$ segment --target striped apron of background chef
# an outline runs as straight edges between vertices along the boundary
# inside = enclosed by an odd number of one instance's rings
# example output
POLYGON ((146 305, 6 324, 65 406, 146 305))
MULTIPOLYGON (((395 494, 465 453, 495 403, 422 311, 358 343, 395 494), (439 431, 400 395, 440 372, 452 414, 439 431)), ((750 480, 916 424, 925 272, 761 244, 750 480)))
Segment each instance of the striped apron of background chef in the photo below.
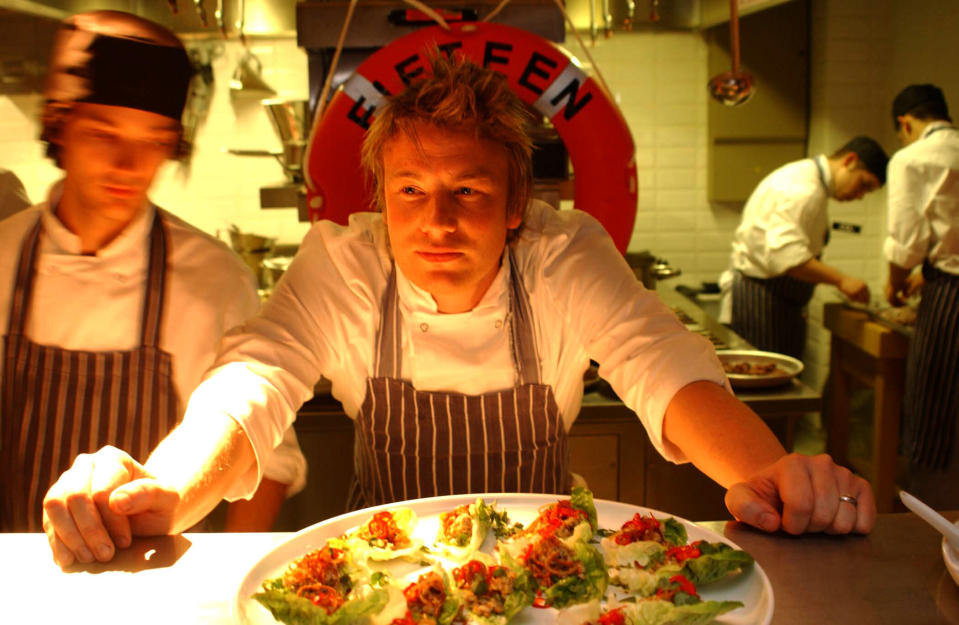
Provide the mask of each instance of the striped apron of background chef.
POLYGON ((141 462, 176 423, 178 413, 177 396, 172 380, 171 355, 158 349, 166 267, 166 238, 161 216, 157 211, 151 230, 149 264, 141 330, 141 346, 131 351, 99 352, 78 351, 33 343, 24 335, 42 226, 39 221, 24 241, 15 281, 7 334, 4 338, 4 365, 2 385, 2 422, 0 426, 0 531, 41 531, 42 501, 49 487, 80 453, 91 452, 105 445, 115 445, 141 462))
POLYGON ((812 297, 816 285, 784 275, 767 279, 752 278, 736 270, 732 290, 732 316, 731 329, 758 349, 780 353, 801 359, 805 345, 806 329, 805 307, 812 297))
MULTIPOLYGON (((959 367, 959 276, 938 270, 927 261, 923 267, 924 284, 913 337, 908 351, 903 406, 903 448, 913 464, 927 469, 940 470, 951 464, 959 469, 959 460, 953 452, 957 422, 959 418, 959 386, 956 381, 959 367)), ((952 488, 959 495, 959 484, 952 482, 952 488)))
POLYGON ((389 279, 383 302, 383 315, 376 342, 375 377, 367 379, 367 393, 355 423, 354 476, 348 503, 349 509, 421 497, 479 492, 512 492, 563 493, 569 491, 567 434, 551 387, 540 383, 540 367, 534 339, 530 305, 521 279, 512 262, 510 293, 509 332, 513 359, 519 378, 518 387, 479 395, 418 391, 399 377, 401 358, 401 322, 394 270, 389 279))

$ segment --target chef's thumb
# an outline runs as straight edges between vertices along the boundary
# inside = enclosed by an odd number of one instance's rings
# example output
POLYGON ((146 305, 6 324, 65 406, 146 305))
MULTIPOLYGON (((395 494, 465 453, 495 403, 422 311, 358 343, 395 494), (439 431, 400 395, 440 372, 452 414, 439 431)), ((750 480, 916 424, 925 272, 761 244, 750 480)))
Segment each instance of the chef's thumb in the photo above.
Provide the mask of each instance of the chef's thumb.
POLYGON ((741 522, 748 524, 767 532, 773 532, 779 530, 781 523, 781 516, 775 507, 758 493, 745 481, 732 486, 726 493, 725 500, 727 508, 734 518, 741 522))
POLYGON ((163 486, 156 480, 152 478, 140 478, 119 486, 111 493, 109 503, 111 510, 128 516, 145 513, 172 513, 179 501, 179 497, 176 492, 163 486))

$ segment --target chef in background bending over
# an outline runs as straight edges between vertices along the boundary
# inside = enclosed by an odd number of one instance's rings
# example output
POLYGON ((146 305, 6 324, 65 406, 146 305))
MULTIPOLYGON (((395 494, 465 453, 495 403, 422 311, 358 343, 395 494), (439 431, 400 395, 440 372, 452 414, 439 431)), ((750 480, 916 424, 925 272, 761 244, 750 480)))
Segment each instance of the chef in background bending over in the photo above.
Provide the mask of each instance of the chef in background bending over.
POLYGON ((903 408, 903 449, 910 459, 909 491, 938 509, 959 509, 959 387, 956 383, 956 373, 959 368, 959 131, 952 125, 943 91, 931 84, 916 84, 903 89, 892 102, 893 121, 903 147, 893 155, 888 168, 888 224, 890 231, 883 248, 890 267, 885 296, 891 305, 902 306, 904 299, 920 288, 922 296, 907 358, 903 408), (909 274, 919 266, 923 280, 910 283, 909 274))
MULTIPOLYGON (((0 420, 0 527, 5 531, 41 531, 43 496, 59 474, 73 463, 88 462, 86 453, 110 444, 142 460, 182 418, 186 401, 213 359, 221 335, 259 310, 252 274, 225 245, 149 202, 147 194, 160 165, 183 152, 180 121, 193 71, 182 44, 170 31, 127 13, 100 11, 76 15, 63 21, 55 39, 41 130, 49 155, 64 172, 64 178, 54 186, 47 201, 0 222, 0 327, 4 331, 0 420)), ((287 490, 302 483, 306 464, 291 432, 276 453, 265 451, 266 478, 260 488, 257 504, 242 515, 232 511, 234 528, 267 530, 287 490)), ((100 559, 112 557, 112 543, 96 554, 100 559)), ((91 561, 95 556, 89 549, 78 554, 80 561, 91 561)))
POLYGON ((857 200, 885 183, 887 157, 881 146, 870 138, 861 136, 853 139, 829 156, 823 154, 784 165, 766 176, 753 191, 744 208, 741 222, 734 233, 730 267, 720 278, 722 292, 720 320, 758 349, 782 353, 801 360, 806 338, 805 309, 817 284, 829 284, 854 301, 869 302, 869 291, 865 282, 821 261, 820 257, 828 240, 829 226, 827 207, 829 198, 843 202, 857 200))
POLYGON ((262 475, 262 454, 276 444, 321 375, 332 382, 332 391, 356 425, 354 507, 428 496, 473 492, 569 492, 567 433, 581 406, 584 374, 592 358, 624 402, 637 413, 657 449, 675 463, 691 461, 727 489, 726 504, 734 516, 767 531, 868 532, 875 521, 875 504, 869 484, 825 456, 787 455, 765 423, 726 389, 723 370, 709 341, 687 330, 654 293, 642 287, 600 223, 582 211, 558 211, 531 199, 532 175, 528 111, 502 75, 454 56, 451 61, 437 52, 418 80, 379 107, 364 144, 364 163, 373 173, 380 212, 355 213, 346 227, 322 220, 314 225, 260 315, 227 337, 214 367, 192 396, 183 423, 162 442, 144 466, 110 448, 64 473, 47 495, 48 534, 56 561, 64 565, 89 546, 129 540, 130 529, 108 520, 124 514, 136 533, 180 533, 223 497, 248 496, 262 475), (62 502, 108 500, 107 515, 98 526, 82 526, 62 502))

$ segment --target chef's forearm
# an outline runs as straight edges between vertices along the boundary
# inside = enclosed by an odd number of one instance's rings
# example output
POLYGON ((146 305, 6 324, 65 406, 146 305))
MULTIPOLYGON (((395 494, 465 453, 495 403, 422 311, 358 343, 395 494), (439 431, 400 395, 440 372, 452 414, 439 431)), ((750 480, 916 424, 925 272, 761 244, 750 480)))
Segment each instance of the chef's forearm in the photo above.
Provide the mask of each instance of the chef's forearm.
POLYGON ((712 382, 700 381, 685 386, 673 397, 667 408, 663 426, 664 443, 677 447, 701 471, 726 488, 745 480, 787 453, 775 436, 756 414, 722 387, 712 382))
POLYGON ((197 523, 217 505, 235 482, 248 471, 255 458, 252 446, 246 434, 233 418, 223 414, 215 414, 203 419, 187 419, 159 444, 145 465, 146 469, 166 485, 175 488, 180 495, 180 500, 170 533, 180 533, 197 523))
POLYGON ((811 258, 805 262, 788 270, 785 274, 797 279, 817 284, 822 283, 838 286, 843 277, 842 272, 814 258, 811 258))
POLYGON ((912 270, 901 267, 895 263, 889 262, 889 284, 895 294, 905 290, 906 280, 912 270))

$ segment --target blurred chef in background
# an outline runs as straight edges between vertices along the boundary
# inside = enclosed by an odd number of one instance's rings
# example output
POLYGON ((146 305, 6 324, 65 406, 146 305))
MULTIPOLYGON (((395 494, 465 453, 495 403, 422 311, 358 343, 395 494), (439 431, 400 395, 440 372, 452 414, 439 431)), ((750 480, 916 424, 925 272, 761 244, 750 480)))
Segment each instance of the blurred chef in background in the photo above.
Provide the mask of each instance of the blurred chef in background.
POLYGON ((859 199, 885 183, 887 157, 881 146, 869 137, 860 136, 853 139, 829 156, 823 154, 784 165, 766 176, 752 193, 744 208, 741 222, 734 233, 730 266, 720 279, 722 294, 720 320, 758 349, 781 353, 801 360, 806 338, 805 309, 817 284, 831 284, 853 301, 869 302, 869 291, 865 282, 819 260, 829 236, 828 199, 844 202, 859 199))
POLYGON ((891 305, 900 306, 905 298, 921 290, 921 301, 907 359, 903 409, 903 449, 910 459, 909 491, 933 506, 942 509, 959 509, 959 387, 956 383, 956 372, 959 368, 959 131, 952 125, 943 91, 930 83, 907 86, 895 97, 892 107, 893 121, 903 147, 893 155, 888 168, 888 233, 884 248, 890 271, 885 296, 891 305), (922 280, 909 280, 910 272, 921 266, 922 280))
POLYGON ((569 492, 567 430, 578 415, 589 358, 643 423, 655 448, 674 462, 691 461, 727 489, 726 503, 733 516, 768 531, 869 532, 876 518, 870 485, 827 457, 787 454, 766 424, 725 388, 726 377, 709 341, 687 330, 654 293, 643 288, 600 223, 582 211, 560 211, 531 200, 532 174, 528 111, 502 75, 468 61, 435 53, 429 72, 381 106, 363 144, 364 163, 374 176, 379 212, 354 213, 345 227, 323 220, 314 225, 260 315, 226 338, 218 362, 191 397, 185 420, 161 443, 144 466, 110 448, 96 453, 93 465, 76 465, 62 475, 47 495, 48 533, 56 562, 69 565, 78 550, 117 539, 110 522, 87 526, 62 512, 61 502, 109 496, 110 514, 128 514, 136 534, 180 532, 224 496, 237 498, 251 493, 261 475, 263 451, 274 446, 321 375, 331 381, 333 392, 355 424, 353 507, 463 492, 569 492))
MULTIPOLYGON (((188 149, 181 142, 181 119, 193 71, 182 44, 171 32, 148 21, 122 12, 97 11, 66 18, 55 37, 42 121, 42 139, 65 177, 53 187, 47 201, 0 222, 0 326, 4 329, 0 454, 0 526, 5 531, 41 531, 43 497, 60 472, 104 445, 117 446, 142 460, 183 416, 185 402, 214 357, 221 335, 259 310, 252 274, 225 245, 149 202, 147 194, 160 165, 188 149)), ((270 454, 268 476, 246 514, 233 510, 232 528, 268 529, 287 490, 303 483, 306 463, 290 430, 277 452, 270 454)), ((95 555, 84 551, 78 559, 91 562, 95 555)))
POLYGON ((0 220, 1 220, 29 207, 32 203, 30 201, 23 184, 14 172, 6 169, 0 168, 0 220))

